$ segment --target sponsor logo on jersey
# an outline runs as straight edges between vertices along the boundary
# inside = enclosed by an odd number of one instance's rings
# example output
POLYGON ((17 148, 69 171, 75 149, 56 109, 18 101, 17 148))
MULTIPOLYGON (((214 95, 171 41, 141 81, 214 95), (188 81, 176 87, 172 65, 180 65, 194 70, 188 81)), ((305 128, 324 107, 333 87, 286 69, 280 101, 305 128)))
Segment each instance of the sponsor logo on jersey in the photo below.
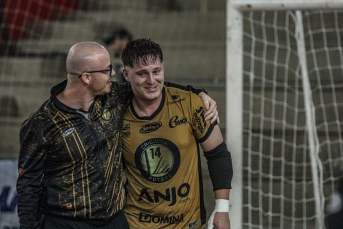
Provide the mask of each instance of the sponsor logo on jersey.
POLYGON ((111 121, 113 117, 113 116, 112 112, 108 106, 106 106, 102 108, 101 114, 101 118, 105 121, 111 121))
POLYGON ((172 95, 172 99, 175 100, 179 98, 179 95, 172 95))
POLYGON ((179 96, 180 95, 172 95, 172 99, 175 101, 165 103, 168 105, 174 104, 185 100, 187 100, 185 98, 179 99, 178 100, 179 96))
POLYGON ((140 211, 139 220, 141 222, 151 223, 160 224, 165 224, 163 223, 172 224, 177 224, 181 222, 183 222, 183 214, 175 216, 156 216, 148 214, 141 212, 140 211))
POLYGON ((63 133, 62 137, 64 138, 68 136, 73 133, 73 131, 76 129, 73 127, 71 128, 70 128, 63 133))
POLYGON ((140 201, 145 200, 150 202, 151 203, 159 203, 160 199, 162 199, 162 201, 167 201, 172 202, 167 206, 171 206, 175 205, 177 196, 181 198, 187 197, 190 191, 190 185, 187 183, 182 183, 179 188, 176 191, 176 187, 168 188, 166 189, 164 193, 162 193, 158 190, 153 190, 153 194, 152 195, 149 193, 147 188, 143 188, 140 193, 138 201, 140 201))
POLYGON ((130 124, 124 124, 123 127, 123 137, 129 137, 127 136, 131 135, 130 126, 130 124))
POLYGON ((167 139, 161 138, 152 138, 144 141, 138 146, 135 152, 135 160, 136 166, 140 171, 142 176, 149 181, 155 183, 160 183, 165 182, 169 180, 174 176, 178 169, 180 164, 180 152, 178 148, 174 143, 167 139))
POLYGON ((189 228, 192 228, 198 225, 199 221, 198 219, 197 221, 190 223, 189 224, 189 228))
POLYGON ((162 126, 162 123, 160 122, 154 122, 143 126, 139 131, 141 133, 150 133, 157 130, 158 129, 162 126))
POLYGON ((195 111, 194 116, 197 122, 199 131, 202 133, 203 133, 205 129, 207 124, 206 124, 204 115, 205 111, 206 110, 202 107, 201 107, 195 111))
POLYGON ((170 119, 169 123, 169 127, 172 128, 174 128, 180 125, 185 124, 187 123, 187 119, 188 118, 184 117, 180 119, 179 118, 178 116, 174 116, 170 119))

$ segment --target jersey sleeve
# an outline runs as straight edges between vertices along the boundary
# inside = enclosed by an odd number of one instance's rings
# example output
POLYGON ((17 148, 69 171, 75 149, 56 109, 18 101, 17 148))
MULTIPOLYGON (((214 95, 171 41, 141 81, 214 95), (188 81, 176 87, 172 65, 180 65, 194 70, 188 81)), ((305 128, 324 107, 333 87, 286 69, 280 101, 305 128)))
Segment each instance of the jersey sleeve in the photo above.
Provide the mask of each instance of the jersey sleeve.
POLYGON ((205 121, 204 113, 205 114, 206 113, 206 109, 204 104, 201 98, 200 97, 196 95, 191 93, 190 95, 191 97, 191 109, 192 125, 194 134, 198 142, 201 143, 205 141, 210 135, 213 130, 214 126, 218 123, 215 123, 211 124, 211 120, 205 121))

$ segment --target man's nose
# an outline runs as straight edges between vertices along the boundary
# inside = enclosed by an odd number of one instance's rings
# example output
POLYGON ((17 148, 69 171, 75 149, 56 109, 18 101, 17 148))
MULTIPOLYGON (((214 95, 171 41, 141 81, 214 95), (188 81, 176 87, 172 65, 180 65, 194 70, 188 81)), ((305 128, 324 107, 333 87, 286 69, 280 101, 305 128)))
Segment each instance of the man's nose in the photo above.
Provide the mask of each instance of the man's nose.
POLYGON ((112 69, 111 74, 111 76, 116 75, 116 73, 114 69, 112 69))
POLYGON ((154 75, 151 73, 149 73, 147 81, 149 83, 154 83, 155 79, 154 75))

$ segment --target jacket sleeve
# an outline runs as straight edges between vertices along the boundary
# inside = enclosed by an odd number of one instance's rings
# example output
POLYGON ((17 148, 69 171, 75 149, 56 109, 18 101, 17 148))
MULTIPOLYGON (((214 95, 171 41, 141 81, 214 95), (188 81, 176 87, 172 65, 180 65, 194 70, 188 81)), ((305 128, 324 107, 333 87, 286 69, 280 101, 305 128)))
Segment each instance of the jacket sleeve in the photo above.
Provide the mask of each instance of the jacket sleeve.
POLYGON ((19 175, 17 181, 18 209, 18 213, 21 229, 30 229, 39 227, 41 219, 39 208, 39 204, 41 189, 41 183, 44 172, 46 153, 46 147, 45 140, 42 129, 38 123, 31 120, 32 121, 25 122, 22 127, 20 133, 20 150, 18 164, 19 175))

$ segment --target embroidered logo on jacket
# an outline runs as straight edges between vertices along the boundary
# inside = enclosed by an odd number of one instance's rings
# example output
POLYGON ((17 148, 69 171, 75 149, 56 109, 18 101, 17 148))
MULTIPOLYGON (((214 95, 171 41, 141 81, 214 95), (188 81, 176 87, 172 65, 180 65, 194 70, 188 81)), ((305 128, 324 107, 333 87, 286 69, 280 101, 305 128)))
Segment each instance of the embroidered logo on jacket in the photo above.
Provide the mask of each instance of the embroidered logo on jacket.
POLYGON ((108 106, 107 106, 103 108, 101 114, 101 118, 105 121, 111 121, 113 117, 112 111, 110 110, 108 106))
POLYGON ((18 169, 19 173, 19 176, 23 174, 25 171, 24 169, 20 168, 18 169))
POLYGON ((157 130, 158 129, 162 126, 162 122, 154 122, 143 126, 139 131, 141 133, 150 133, 157 130))
POLYGON ((70 128, 63 133, 62 137, 64 137, 64 138, 68 136, 73 133, 73 131, 76 129, 73 127, 71 128, 70 128))
POLYGON ((70 202, 68 203, 62 204, 62 207, 66 207, 67 209, 71 209, 72 207, 72 203, 70 202))

